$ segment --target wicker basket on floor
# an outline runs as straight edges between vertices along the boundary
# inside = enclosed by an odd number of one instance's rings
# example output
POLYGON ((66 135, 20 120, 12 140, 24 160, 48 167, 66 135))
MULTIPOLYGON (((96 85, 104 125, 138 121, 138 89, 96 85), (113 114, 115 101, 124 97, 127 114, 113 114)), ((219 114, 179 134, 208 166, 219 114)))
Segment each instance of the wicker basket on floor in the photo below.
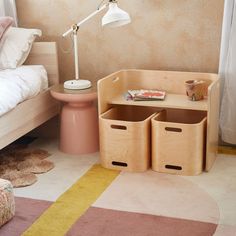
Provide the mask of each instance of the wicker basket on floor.
POLYGON ((14 216, 15 212, 15 204, 13 192, 13 187, 9 180, 0 179, 0 226, 1 226, 7 222, 14 216))

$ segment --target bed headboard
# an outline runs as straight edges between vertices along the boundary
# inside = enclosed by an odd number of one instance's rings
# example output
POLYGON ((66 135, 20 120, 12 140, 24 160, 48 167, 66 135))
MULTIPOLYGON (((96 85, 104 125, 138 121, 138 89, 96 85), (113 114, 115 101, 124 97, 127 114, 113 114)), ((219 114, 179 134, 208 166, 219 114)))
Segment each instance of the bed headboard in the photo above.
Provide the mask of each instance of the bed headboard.
POLYGON ((55 42, 35 42, 27 59, 25 63, 23 64, 34 65, 43 65, 46 69, 48 74, 49 84, 50 86, 59 83, 59 77, 58 58, 57 47, 55 42))

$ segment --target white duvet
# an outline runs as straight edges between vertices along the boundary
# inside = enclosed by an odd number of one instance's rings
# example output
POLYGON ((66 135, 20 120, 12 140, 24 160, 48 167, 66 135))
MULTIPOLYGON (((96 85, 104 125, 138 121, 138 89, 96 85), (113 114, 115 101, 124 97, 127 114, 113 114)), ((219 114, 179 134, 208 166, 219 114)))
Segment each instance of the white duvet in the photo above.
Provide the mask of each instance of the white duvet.
POLYGON ((15 69, 1 70, 0 73, 0 116, 1 116, 11 110, 15 107, 20 103, 27 99, 31 98, 37 95, 41 91, 48 88, 48 82, 47 73, 44 67, 39 65, 31 66, 22 66, 15 69))

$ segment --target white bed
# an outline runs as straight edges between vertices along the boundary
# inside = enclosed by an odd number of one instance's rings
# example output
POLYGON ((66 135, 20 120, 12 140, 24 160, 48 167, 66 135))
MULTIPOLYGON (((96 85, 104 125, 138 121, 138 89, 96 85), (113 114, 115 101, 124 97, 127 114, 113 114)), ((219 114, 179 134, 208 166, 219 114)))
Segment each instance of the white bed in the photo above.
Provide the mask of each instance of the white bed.
POLYGON ((41 65, 25 65, 15 68, 17 69, 12 69, 0 70, 0 117, 10 111, 14 108, 20 103, 26 100, 34 97, 44 90, 48 88, 48 81, 46 69, 41 65))
POLYGON ((59 83, 58 63, 56 43, 54 42, 39 42, 34 44, 30 54, 25 64, 30 65, 43 65, 47 71, 48 77, 48 82, 49 88, 44 90, 34 97, 22 102, 13 109, 0 117, 0 150, 4 147, 17 139, 40 125, 53 117, 58 114, 59 110, 59 106, 57 102, 50 96, 50 87, 55 84, 59 83))

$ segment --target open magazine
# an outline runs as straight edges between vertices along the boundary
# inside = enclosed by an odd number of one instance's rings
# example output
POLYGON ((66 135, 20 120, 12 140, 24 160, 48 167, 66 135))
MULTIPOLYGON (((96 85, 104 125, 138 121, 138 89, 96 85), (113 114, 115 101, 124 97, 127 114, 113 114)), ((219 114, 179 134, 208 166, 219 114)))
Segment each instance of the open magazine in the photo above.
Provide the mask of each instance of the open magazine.
POLYGON ((143 101, 160 100, 164 100, 165 98, 166 93, 165 91, 153 90, 147 90, 142 89, 138 90, 128 90, 129 100, 139 101, 143 101))

